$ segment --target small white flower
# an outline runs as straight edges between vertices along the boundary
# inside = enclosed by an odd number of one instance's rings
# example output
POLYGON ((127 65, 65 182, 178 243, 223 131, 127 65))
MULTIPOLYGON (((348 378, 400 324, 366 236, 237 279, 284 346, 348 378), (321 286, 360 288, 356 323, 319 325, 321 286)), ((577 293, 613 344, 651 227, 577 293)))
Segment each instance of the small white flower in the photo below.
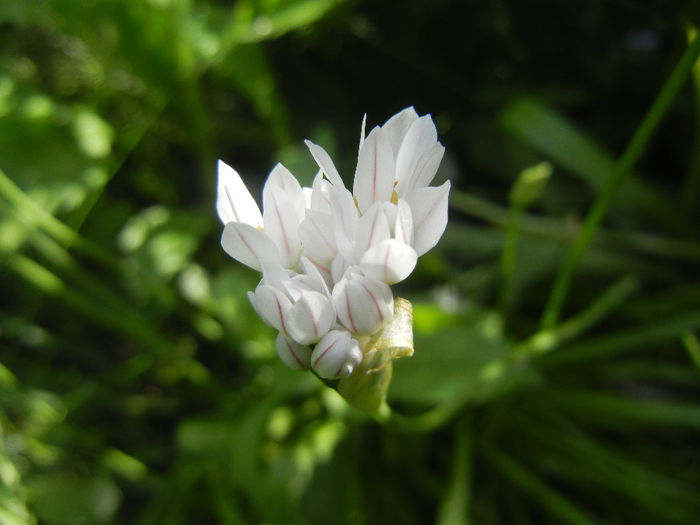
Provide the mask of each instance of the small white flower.
POLYGON ((361 363, 363 355, 358 343, 347 330, 331 330, 326 335, 316 346, 312 352, 310 360, 311 366, 316 373, 320 376, 327 379, 335 379, 345 377, 351 374, 355 367, 361 363))
POLYGON ((265 323, 275 328, 283 335, 301 345, 307 345, 318 341, 324 336, 335 322, 335 312, 325 284, 319 276, 309 275, 299 275, 289 278, 281 267, 273 264, 263 263, 263 279, 254 292, 248 292, 249 298, 257 313, 265 323))
POLYGON ((218 170, 217 212, 225 226, 222 236, 222 246, 229 255, 256 270, 261 270, 261 261, 265 259, 279 262, 283 267, 292 268, 297 265, 301 252, 301 242, 298 231, 305 214, 305 199, 303 191, 298 182, 284 166, 277 164, 270 173, 263 191, 263 210, 262 214, 238 173, 232 168, 219 160, 218 170))
POLYGON ((355 267, 351 267, 340 281, 333 288, 332 297, 338 319, 343 326, 355 334, 372 334, 381 329, 384 324, 390 320, 393 314, 393 297, 389 286, 383 282, 369 278, 356 271, 355 267))

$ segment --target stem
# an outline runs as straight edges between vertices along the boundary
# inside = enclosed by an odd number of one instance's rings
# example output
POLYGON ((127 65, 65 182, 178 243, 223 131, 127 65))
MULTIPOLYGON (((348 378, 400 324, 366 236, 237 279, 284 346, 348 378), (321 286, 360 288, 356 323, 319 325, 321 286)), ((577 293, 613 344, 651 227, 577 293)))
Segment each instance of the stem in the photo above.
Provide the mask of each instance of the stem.
POLYGON ((500 266, 501 272, 500 307, 502 317, 505 325, 507 321, 513 297, 514 276, 516 271, 520 224, 523 213, 522 207, 514 205, 510 211, 504 244, 501 256, 500 266))
POLYGON ((513 353, 519 356, 529 358, 549 352, 565 342, 578 336, 593 326, 599 321, 606 317, 608 313, 614 309, 636 291, 639 287, 639 283, 636 278, 627 275, 609 288, 592 304, 580 313, 553 329, 543 330, 532 336, 528 340, 514 348, 513 353))
POLYGON ((606 214, 617 192, 631 169, 643 153, 654 132, 690 73, 700 53, 700 38, 696 37, 686 51, 632 137, 609 177, 603 190, 598 196, 586 217, 582 230, 571 247, 564 262, 560 268, 543 314, 541 322, 542 328, 550 328, 556 324, 567 295, 574 274, 581 259, 594 237, 599 225, 606 214))
MULTIPOLYGON (((599 228, 597 238, 598 240, 618 247, 623 246, 640 253, 677 260, 700 262, 700 244, 663 237, 646 233, 621 231, 599 228)), ((481 198, 452 189, 450 193, 451 206, 463 213, 483 220, 491 224, 508 227, 510 210, 481 198)), ((520 216, 519 223, 519 232, 522 234, 569 242, 571 236, 560 220, 522 212, 520 216)))
MULTIPOLYGON (((683 211, 686 214, 687 220, 691 220, 697 198, 700 191, 700 60, 695 62, 692 72, 692 77, 693 89, 695 97, 694 101, 695 131, 693 152, 687 177, 683 185, 680 197, 683 211)), ((691 28, 688 32, 689 41, 697 36, 697 32, 696 28, 691 28)))

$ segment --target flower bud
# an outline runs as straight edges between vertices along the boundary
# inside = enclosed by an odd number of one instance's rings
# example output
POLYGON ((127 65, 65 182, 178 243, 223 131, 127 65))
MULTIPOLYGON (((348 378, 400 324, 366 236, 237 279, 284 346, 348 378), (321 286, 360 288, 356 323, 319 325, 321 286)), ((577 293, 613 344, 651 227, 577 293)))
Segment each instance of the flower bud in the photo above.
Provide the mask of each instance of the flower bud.
POLYGON ((279 333, 276 339, 276 347, 277 353, 281 360, 289 367, 295 370, 301 370, 308 369, 310 365, 311 348, 307 346, 299 344, 279 333))
POLYGON ((389 286, 383 282, 369 278, 359 274, 348 272, 345 277, 338 282, 333 289, 332 297, 339 321, 354 334, 373 334, 383 327, 385 323, 391 319, 393 312, 393 297, 389 286))
POLYGON ((316 373, 320 376, 327 379, 335 379, 345 377, 351 374, 354 369, 360 364, 363 358, 362 352, 357 341, 353 339, 348 331, 344 330, 331 330, 326 334, 316 346, 311 354, 311 366, 316 373))

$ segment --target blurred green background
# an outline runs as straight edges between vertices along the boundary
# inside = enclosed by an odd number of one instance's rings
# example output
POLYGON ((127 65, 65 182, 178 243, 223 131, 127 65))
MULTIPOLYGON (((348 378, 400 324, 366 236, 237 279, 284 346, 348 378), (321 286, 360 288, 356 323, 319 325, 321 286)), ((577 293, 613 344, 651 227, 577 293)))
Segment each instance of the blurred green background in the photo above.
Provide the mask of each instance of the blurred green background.
POLYGON ((700 10, 697 1, 486 2, 330 0, 6 0, 0 6, 0 524, 122 524, 363 524, 698 523, 700 519, 700 215, 700 69, 697 45, 689 47, 700 10), (450 222, 441 242, 394 293, 414 302, 416 356, 396 362, 389 400, 396 416, 378 421, 356 411, 311 374, 288 371, 274 355, 274 332, 260 322, 244 294, 257 283, 257 274, 225 256, 219 245, 221 226, 214 211, 216 158, 237 168, 257 197, 273 163, 282 161, 307 185, 317 169, 301 141, 309 138, 327 148, 349 183, 354 169, 362 114, 368 113, 368 130, 409 105, 432 115, 447 151, 437 179, 452 179, 450 222))

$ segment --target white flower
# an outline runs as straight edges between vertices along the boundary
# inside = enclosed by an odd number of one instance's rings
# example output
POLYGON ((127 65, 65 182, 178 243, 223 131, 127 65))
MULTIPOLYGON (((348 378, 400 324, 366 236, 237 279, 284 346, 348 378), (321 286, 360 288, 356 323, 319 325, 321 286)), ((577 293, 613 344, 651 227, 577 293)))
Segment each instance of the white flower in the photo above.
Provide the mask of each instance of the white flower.
MULTIPOLYGON (((357 209, 356 215, 365 215, 375 203, 400 206, 403 200, 410 209, 412 236, 397 235, 396 226, 392 226, 392 237, 415 249, 417 257, 425 253, 437 244, 446 227, 450 181, 446 182, 439 187, 429 186, 435 175, 444 153, 444 148, 437 139, 437 131, 430 115, 419 117, 412 107, 404 110, 389 119, 383 126, 374 128, 365 139, 364 134, 364 119, 352 194, 347 191, 330 157, 323 148, 306 140, 306 143, 321 169, 330 180, 336 212, 336 218, 342 218, 346 237, 353 238, 347 230, 352 230, 354 221, 349 218, 350 204, 357 209)), ((346 258, 351 259, 344 250, 348 244, 339 239, 337 248, 346 258)), ((392 214, 390 205, 386 211, 392 214)))
POLYGON ((261 260, 276 261, 286 268, 292 268, 297 265, 301 252, 301 241, 299 237, 299 223, 304 219, 306 202, 303 191, 295 177, 282 164, 277 164, 269 175, 263 191, 263 214, 236 171, 219 160, 218 169, 217 212, 225 226, 222 236, 222 246, 229 255, 256 270, 261 270, 261 260))
POLYGON ((318 341, 326 334, 335 321, 335 311, 326 286, 321 277, 310 273, 289 277, 282 268, 274 264, 263 262, 263 279, 254 292, 248 292, 249 298, 257 313, 265 323, 277 329, 281 334, 301 345, 307 345, 318 341))
POLYGON ((326 335, 316 346, 313 351, 310 358, 311 367, 320 376, 327 379, 336 379, 350 375, 355 368, 362 362, 363 355, 358 343, 347 330, 331 330, 326 335))
POLYGON ((372 334, 378 331, 393 316, 393 298, 390 288, 383 282, 369 278, 356 271, 356 267, 351 267, 340 281, 333 288, 332 297, 338 319, 343 326, 355 334, 372 334))
POLYGON ((273 168, 264 186, 262 213, 237 172, 220 160, 218 166, 217 212, 224 226, 221 242, 225 251, 243 264, 262 272, 263 276, 254 292, 248 292, 249 299, 262 320, 279 331, 276 341, 277 352, 282 362, 295 369, 312 369, 323 378, 347 377, 362 361, 363 355, 356 336, 374 334, 385 328, 394 313, 393 295, 389 286, 405 279, 414 270, 418 258, 436 244, 446 228, 449 181, 438 187, 430 186, 444 153, 430 114, 420 117, 413 108, 407 108, 374 129, 365 137, 366 117, 363 121, 352 193, 348 190, 328 153, 319 145, 305 141, 320 169, 311 188, 303 188, 290 172, 279 163, 273 168))

